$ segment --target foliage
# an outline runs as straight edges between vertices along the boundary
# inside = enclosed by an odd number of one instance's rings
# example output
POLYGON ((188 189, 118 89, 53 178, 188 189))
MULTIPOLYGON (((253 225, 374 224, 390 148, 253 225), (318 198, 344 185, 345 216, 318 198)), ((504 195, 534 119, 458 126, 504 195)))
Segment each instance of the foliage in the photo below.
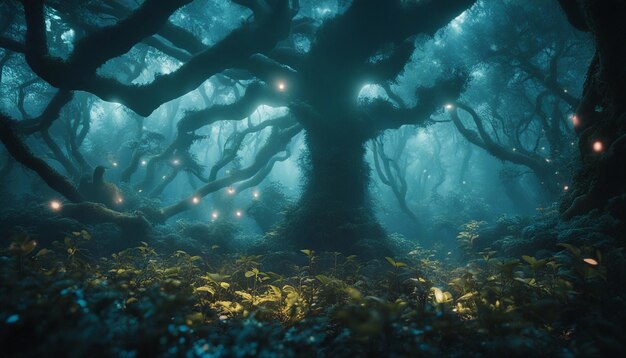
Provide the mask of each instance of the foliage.
MULTIPOLYGON (((356 257, 303 249, 293 259, 292 269, 278 273, 265 270, 268 255, 219 254, 214 250, 196 256, 180 250, 164 255, 146 242, 105 257, 96 258, 83 247, 92 237, 84 230, 71 233, 49 248, 41 248, 25 233, 16 236, 2 253, 1 280, 0 342, 8 355, 27 352, 32 355, 53 354, 176 355, 180 353, 227 355, 345 355, 353 353, 404 354, 503 354, 512 349, 530 354, 557 354, 578 355, 601 352, 604 347, 597 342, 589 342, 571 315, 601 316, 601 303, 611 299, 606 289, 607 275, 605 256, 614 257, 616 252, 604 253, 599 248, 562 244, 549 256, 501 257, 495 251, 483 252, 464 264, 436 258, 438 252, 418 247, 403 255, 362 262, 356 257), (69 339, 76 343, 71 346, 64 344, 69 339)), ((459 235, 461 242, 471 240, 482 223, 472 222, 463 226, 459 235)), ((610 343, 624 333, 618 330, 604 339, 610 343)))

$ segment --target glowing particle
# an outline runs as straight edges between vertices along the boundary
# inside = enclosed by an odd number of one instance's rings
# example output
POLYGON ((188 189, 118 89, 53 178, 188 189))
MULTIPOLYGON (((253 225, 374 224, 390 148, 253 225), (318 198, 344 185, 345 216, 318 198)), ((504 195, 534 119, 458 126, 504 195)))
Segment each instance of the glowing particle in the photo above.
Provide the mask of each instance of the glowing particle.
POLYGON ((227 193, 231 195, 233 195, 235 193, 235 189, 232 187, 228 187, 227 189, 227 193))
POLYGON ((142 160, 141 163, 142 167, 143 166, 147 165, 147 161, 146 160, 142 160))
POLYGON ((175 165, 179 165, 180 164, 180 160, 178 159, 174 159, 172 163, 175 165))
POLYGON ((259 198, 259 192, 255 191, 253 194, 254 199, 255 198, 259 198))
POLYGON ((598 140, 593 143, 593 150, 597 153, 599 153, 603 151, 604 150, 604 146, 602 142, 598 140))
POLYGON ((574 127, 578 127, 580 125, 580 121, 577 115, 572 115, 571 118, 572 123, 574 127))
POLYGON ((544 160, 548 163, 550 163, 550 159, 546 159, 544 160))
POLYGON ((138 192, 141 193, 143 192, 143 189, 139 189, 138 192))
POLYGON ((116 198, 116 203, 118 204, 122 204, 123 202, 123 198, 119 196, 116 198))
POLYGON ((62 205, 60 201, 54 200, 52 201, 51 201, 49 205, 51 209, 51 210, 55 211, 59 211, 62 207, 62 205))
POLYGON ((215 212, 212 212, 211 216, 213 220, 217 219, 219 215, 217 211, 213 211, 215 212))
POLYGON ((200 200, 200 198, 195 196, 192 199, 192 203, 195 204, 199 204, 200 200))
POLYGON ((563 93, 568 93, 568 90, 566 89, 562 90, 565 92, 563 93))
POLYGON ((462 184, 465 185, 466 183, 465 179, 463 182, 462 180, 462 184))
POLYGON ((598 264, 598 263, 595 259, 591 258, 587 258, 583 259, 584 262, 588 264, 593 266, 597 266, 598 264))
POLYGON ((511 150, 516 151, 517 151, 517 149, 515 147, 511 150))
POLYGON ((567 185, 565 185, 563 189, 564 191, 568 191, 569 190, 569 186, 567 185))
POLYGON ((541 150, 545 150, 546 148, 545 147, 541 147, 541 150))
POLYGON ((20 317, 19 314, 14 314, 10 316, 5 320, 6 325, 7 324, 13 324, 19 321, 20 317))
POLYGON ((278 81, 277 87, 280 92, 284 92, 286 90, 286 86, 285 82, 281 81, 279 83, 278 81))
POLYGON ((240 218, 240 216, 241 218, 243 214, 242 213, 240 210, 237 210, 235 213, 236 217, 240 218))
POLYGON ((445 107, 446 110, 450 110, 454 108, 455 107, 451 104, 446 104, 445 107))
POLYGON ((165 180, 166 178, 165 174, 163 177, 162 175, 162 179, 165 180))
POLYGON ((114 162, 112 163, 113 167, 117 167, 118 165, 118 163, 116 162, 114 162))

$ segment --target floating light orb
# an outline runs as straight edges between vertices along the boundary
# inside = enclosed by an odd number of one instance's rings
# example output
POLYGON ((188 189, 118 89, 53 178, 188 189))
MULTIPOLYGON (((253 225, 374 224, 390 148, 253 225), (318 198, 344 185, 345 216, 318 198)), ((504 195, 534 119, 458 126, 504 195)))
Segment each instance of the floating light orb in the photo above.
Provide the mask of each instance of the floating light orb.
POLYGON ((240 210, 237 210, 235 213, 236 217, 240 218, 240 216, 241 218, 243 214, 242 213, 240 210))
POLYGON ((118 165, 118 163, 116 162, 114 162, 112 163, 113 167, 117 167, 118 165))
POLYGON ((444 106, 446 110, 450 110, 454 108, 455 107, 451 104, 447 104, 444 106))
POLYGON ((211 216, 213 220, 217 219, 219 215, 217 211, 213 211, 215 212, 212 212, 211 216))
POLYGON ((565 92, 563 93, 568 93, 568 90, 566 89, 562 90, 565 92))
POLYGON ((551 162, 550 159, 545 159, 546 162, 549 163, 551 162))
POLYGON ((163 177, 162 175, 162 179, 165 180, 166 178, 165 174, 163 177))
POLYGON ((594 152, 599 153, 603 151, 604 149, 604 144, 602 143, 603 142, 598 140, 593 143, 593 148, 594 152))
POLYGON ((463 182, 462 180, 462 184, 465 185, 466 183, 465 179, 463 182))
POLYGON ((235 193, 235 189, 232 187, 228 187, 227 189, 227 193, 231 195, 233 195, 235 193))
POLYGON ((138 192, 141 193, 143 192, 143 189, 139 189, 138 192))
POLYGON ((569 190, 569 186, 567 185, 565 185, 563 189, 565 190, 563 191, 568 191, 569 190))
POLYGON ((174 159, 172 163, 175 165, 179 165, 180 164, 180 160, 178 159, 174 159))
POLYGON ((577 115, 572 115, 571 118, 572 123, 574 127, 578 127, 580 124, 580 120, 577 115))
POLYGON ((61 202, 57 200, 52 200, 49 205, 50 209, 54 211, 58 211, 61 210, 62 206, 61 202))
POLYGON ((279 81, 277 85, 277 87, 280 92, 284 92, 286 90, 286 86, 285 82, 281 81, 279 81))
POLYGON ((118 204, 122 204, 123 202, 123 198, 119 196, 116 198, 116 203, 118 204))
POLYGON ((192 203, 195 204, 199 204, 200 200, 200 198, 195 196, 192 199, 192 203))
POLYGON ((518 149, 514 148, 511 150, 515 151, 518 149))
POLYGON ((142 160, 141 163, 142 167, 143 166, 147 165, 147 161, 146 160, 142 160))
POLYGON ((260 192, 256 191, 253 193, 253 197, 255 198, 259 198, 259 193, 260 192))

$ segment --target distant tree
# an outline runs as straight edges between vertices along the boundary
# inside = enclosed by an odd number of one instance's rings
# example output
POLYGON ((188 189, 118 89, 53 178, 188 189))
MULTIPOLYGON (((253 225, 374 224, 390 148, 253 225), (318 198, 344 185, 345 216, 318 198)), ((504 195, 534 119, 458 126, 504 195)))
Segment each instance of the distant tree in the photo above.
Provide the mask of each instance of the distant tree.
MULTIPOLYGON (((471 10, 456 42, 464 42, 469 60, 462 58, 457 60, 472 66, 472 80, 460 101, 450 103, 447 108, 455 127, 472 144, 479 147, 497 159, 527 168, 536 178, 542 190, 545 203, 553 202, 571 187, 571 161, 573 150, 575 117, 573 112, 580 100, 575 94, 582 70, 580 63, 591 56, 590 41, 568 28, 567 23, 556 8, 541 1, 520 2, 512 1, 482 2, 471 10), (496 19, 484 25, 485 18, 496 19)), ((442 61, 446 61, 447 53, 441 53, 442 61)))

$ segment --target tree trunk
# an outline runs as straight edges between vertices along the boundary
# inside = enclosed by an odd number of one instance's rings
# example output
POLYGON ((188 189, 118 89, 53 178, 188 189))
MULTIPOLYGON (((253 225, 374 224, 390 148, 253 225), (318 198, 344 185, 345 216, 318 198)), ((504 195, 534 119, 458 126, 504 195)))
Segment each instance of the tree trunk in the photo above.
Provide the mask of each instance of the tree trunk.
POLYGON ((579 147, 581 152, 582 168, 575 177, 573 190, 562 204, 562 214, 565 219, 588 213, 594 209, 611 211, 616 218, 626 221, 626 72, 623 67, 626 57, 626 44, 623 37, 626 30, 626 24, 623 20, 626 15, 626 5, 623 1, 559 0, 572 25, 582 31, 587 31, 592 34, 596 45, 596 55, 590 66, 583 91, 583 98, 576 112, 580 123, 577 129, 580 134, 579 147))
POLYGON ((304 191, 298 204, 287 216, 286 229, 286 238, 303 249, 312 249, 324 251, 340 251, 346 253, 358 253, 365 254, 377 249, 368 246, 382 246, 385 233, 374 217, 368 193, 370 169, 365 161, 365 141, 353 134, 333 128, 329 130, 308 131, 306 139, 308 147, 308 154, 302 164, 304 171, 304 191))

